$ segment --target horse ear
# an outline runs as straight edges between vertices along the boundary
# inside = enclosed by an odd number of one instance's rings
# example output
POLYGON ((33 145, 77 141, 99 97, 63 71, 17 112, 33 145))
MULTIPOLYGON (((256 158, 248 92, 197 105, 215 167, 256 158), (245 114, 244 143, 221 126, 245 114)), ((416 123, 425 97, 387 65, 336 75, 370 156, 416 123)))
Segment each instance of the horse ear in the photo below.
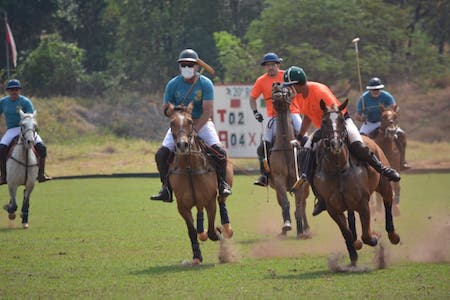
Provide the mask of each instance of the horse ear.
POLYGON ((22 119, 24 115, 24 113, 21 108, 17 107, 17 111, 19 114, 22 119))
POLYGON ((322 110, 322 111, 326 112, 327 110, 327 108, 325 103, 322 98, 320 101, 320 106, 322 110))
POLYGON ((344 110, 348 104, 349 100, 348 98, 338 107, 340 111, 344 110))
POLYGON ((399 108, 398 104, 395 104, 393 107, 393 111, 397 113, 398 113, 399 108))
POLYGON ((168 105, 164 110, 164 112, 163 112, 166 117, 170 117, 173 113, 174 109, 174 105, 170 103, 168 103, 168 105))
POLYGON ((33 115, 32 114, 33 118, 36 118, 37 112, 37 110, 34 110, 33 115))
POLYGON ((380 111, 382 112, 386 110, 385 106, 383 105, 385 104, 380 104, 379 107, 380 107, 380 111))
POLYGON ((194 106, 194 103, 192 102, 190 102, 188 106, 186 111, 190 114, 191 114, 194 106))

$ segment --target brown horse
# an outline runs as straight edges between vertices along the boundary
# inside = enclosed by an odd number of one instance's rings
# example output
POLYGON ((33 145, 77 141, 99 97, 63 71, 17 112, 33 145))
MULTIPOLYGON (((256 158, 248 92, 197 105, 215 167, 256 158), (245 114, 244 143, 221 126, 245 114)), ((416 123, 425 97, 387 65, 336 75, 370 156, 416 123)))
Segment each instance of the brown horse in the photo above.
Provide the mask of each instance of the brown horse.
MULTIPOLYGON (((288 92, 278 83, 274 83, 272 89, 272 99, 274 108, 277 113, 277 119, 275 141, 270 153, 269 162, 270 167, 269 184, 276 192, 277 200, 282 209, 283 224, 281 234, 286 235, 287 231, 292 229, 290 213, 290 204, 287 192, 298 178, 297 159, 297 148, 298 144, 295 138, 293 126, 291 121, 290 110, 291 101, 288 92)), ((309 184, 305 184, 294 192, 296 207, 295 214, 297 229, 297 238, 304 239, 311 237, 310 229, 306 215, 306 200, 309 194, 309 184)))
MULTIPOLYGON (((320 104, 323 114, 320 132, 322 138, 316 143, 317 167, 314 173, 313 182, 319 195, 326 203, 328 213, 338 225, 345 240, 352 266, 356 266, 358 255, 356 251, 362 247, 362 243, 357 240, 354 211, 359 213, 362 231, 362 241, 371 246, 376 246, 378 237, 373 235, 370 226, 370 217, 369 200, 370 196, 375 190, 382 195, 385 209, 385 226, 391 243, 397 244, 400 239, 394 228, 392 213, 392 188, 388 180, 380 175, 371 167, 353 158, 350 154, 347 144, 347 135, 345 127, 345 120, 341 112, 348 103, 347 99, 342 105, 338 106, 327 107, 322 100, 320 104), (345 218, 344 211, 348 211, 348 225, 345 218)), ((364 137, 364 142, 379 158, 387 166, 387 160, 380 148, 370 139, 364 137)))
MULTIPOLYGON (((191 243, 193 254, 193 258, 192 265, 200 264, 203 260, 197 236, 204 242, 208 238, 214 241, 220 240, 222 232, 225 237, 231 237, 233 234, 229 220, 224 197, 217 197, 217 177, 214 164, 209 157, 208 151, 215 151, 205 145, 199 138, 193 126, 193 120, 191 114, 193 106, 192 102, 188 107, 168 105, 167 113, 170 117, 170 126, 176 145, 176 149, 173 161, 170 163, 169 174, 169 183, 173 190, 177 201, 178 210, 186 223, 191 243), (214 224, 216 213, 216 196, 219 204, 222 227, 216 229, 214 224), (204 218, 203 209, 206 209, 208 220, 208 229, 206 233, 203 226, 204 218), (194 206, 197 210, 196 223, 196 229, 194 226, 194 219, 191 211, 194 206)), ((228 162, 227 171, 227 182, 232 185, 233 170, 232 165, 228 162)))
MULTIPOLYGON (((374 140, 384 152, 391 166, 398 171, 402 170, 401 169, 401 154, 399 149, 395 140, 396 138, 398 128, 397 117, 398 106, 396 104, 385 109, 384 105, 380 106, 381 112, 381 122, 380 127, 377 134, 374 138, 374 140)), ((394 204, 393 208, 394 212, 394 215, 399 215, 400 190, 400 182, 392 182, 393 189, 394 195, 394 204)))

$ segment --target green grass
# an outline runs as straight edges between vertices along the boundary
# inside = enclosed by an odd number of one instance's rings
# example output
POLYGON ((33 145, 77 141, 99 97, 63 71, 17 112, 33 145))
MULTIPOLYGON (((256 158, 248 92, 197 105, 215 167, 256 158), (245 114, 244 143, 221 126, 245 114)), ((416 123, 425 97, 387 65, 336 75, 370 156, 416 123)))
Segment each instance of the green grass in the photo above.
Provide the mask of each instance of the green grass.
MULTIPOLYGON (((380 232, 391 262, 388 268, 361 273, 332 273, 327 266, 327 258, 331 253, 338 252, 344 254, 344 263, 349 263, 344 242, 336 226, 325 212, 316 218, 309 217, 314 236, 312 240, 296 241, 294 232, 282 240, 276 237, 281 227, 281 213, 273 191, 252 186, 253 176, 238 176, 228 205, 235 234, 228 244, 240 259, 237 263, 220 264, 217 257, 220 244, 216 242, 201 242, 204 261, 200 267, 184 267, 180 261, 193 257, 184 222, 178 214, 175 203, 169 204, 149 201, 148 196, 158 190, 159 182, 155 179, 101 179, 59 180, 37 185, 32 195, 30 214, 30 230, 21 229, 19 220, 14 221, 15 228, 9 228, 6 213, 2 212, 0 222, 0 298, 5 299, 181 299, 375 299, 448 299, 450 295, 449 233, 450 205, 448 201, 450 174, 426 174, 422 175, 403 175, 402 186, 401 215, 394 220, 402 240, 400 245, 395 246, 388 244, 381 220, 376 222, 375 228, 380 232)), ((359 264, 372 268, 373 248, 365 245, 360 252, 359 264)), ((308 199, 308 212, 312 211, 312 199, 308 199)), ((3 188, 3 199, 7 199, 7 190, 3 188)))

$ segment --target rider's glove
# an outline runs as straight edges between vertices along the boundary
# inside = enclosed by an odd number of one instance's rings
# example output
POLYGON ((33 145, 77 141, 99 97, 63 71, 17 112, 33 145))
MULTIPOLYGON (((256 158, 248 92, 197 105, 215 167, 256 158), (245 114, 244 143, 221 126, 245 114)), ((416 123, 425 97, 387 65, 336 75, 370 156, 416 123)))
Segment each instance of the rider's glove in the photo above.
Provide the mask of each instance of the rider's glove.
POLYGON ((256 110, 254 110, 253 113, 255 117, 256 120, 261 123, 261 121, 262 123, 264 119, 261 113, 260 113, 256 110))

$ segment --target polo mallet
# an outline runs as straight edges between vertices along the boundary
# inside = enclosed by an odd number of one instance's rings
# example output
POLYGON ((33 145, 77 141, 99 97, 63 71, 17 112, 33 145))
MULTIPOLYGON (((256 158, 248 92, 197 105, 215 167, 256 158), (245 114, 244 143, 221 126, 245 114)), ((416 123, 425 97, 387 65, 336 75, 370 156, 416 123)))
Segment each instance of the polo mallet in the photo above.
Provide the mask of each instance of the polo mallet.
POLYGON ((352 40, 352 43, 354 43, 355 47, 356 60, 357 68, 357 73, 358 77, 359 85, 360 92, 362 92, 362 84, 360 70, 359 58, 358 43, 360 39, 361 38, 357 37, 352 40))
POLYGON ((264 140, 264 127, 263 123, 261 123, 262 133, 262 141, 264 149, 264 156, 263 163, 264 169, 266 173, 266 174, 270 173, 270 168, 267 157, 267 148, 266 144, 264 140))
POLYGON ((203 70, 205 70, 213 76, 215 75, 215 70, 208 64, 204 61, 200 59, 197 59, 197 64, 202 67, 203 70))
POLYGON ((294 148, 294 157, 295 167, 296 177, 296 181, 292 187, 291 186, 290 192, 293 192, 300 188, 301 186, 304 182, 304 180, 299 177, 298 167, 297 148, 297 142, 298 141, 295 140, 291 141, 291 146, 295 147, 294 148))

